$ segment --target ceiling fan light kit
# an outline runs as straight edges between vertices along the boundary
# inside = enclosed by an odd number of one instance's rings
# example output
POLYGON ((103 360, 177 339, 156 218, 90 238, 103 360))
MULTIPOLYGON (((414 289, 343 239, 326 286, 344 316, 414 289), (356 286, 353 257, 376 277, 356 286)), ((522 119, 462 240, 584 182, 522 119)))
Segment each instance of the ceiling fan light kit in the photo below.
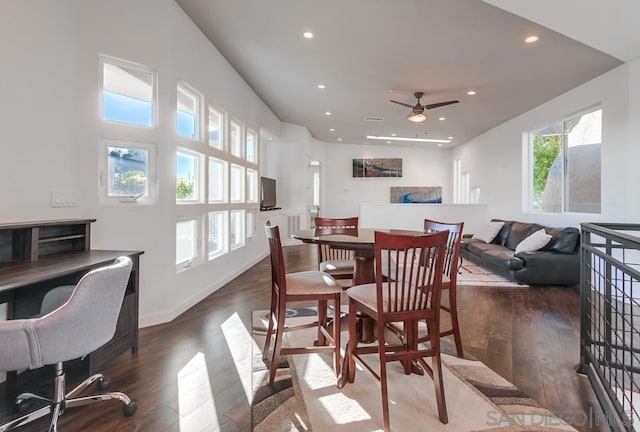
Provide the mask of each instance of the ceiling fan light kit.
POLYGON ((414 95, 418 101, 415 105, 411 105, 401 102, 393 100, 389 101, 412 109, 412 110, 407 116, 407 120, 418 123, 427 120, 427 116, 424 114, 424 110, 440 107, 457 103, 460 101, 456 100, 453 100, 442 102, 424 105, 424 106, 420 103, 420 99, 424 96, 424 92, 415 92, 414 95))
POLYGON ((418 123, 427 120, 427 116, 423 113, 421 113, 411 112, 411 113, 407 115, 407 119, 410 121, 418 123))

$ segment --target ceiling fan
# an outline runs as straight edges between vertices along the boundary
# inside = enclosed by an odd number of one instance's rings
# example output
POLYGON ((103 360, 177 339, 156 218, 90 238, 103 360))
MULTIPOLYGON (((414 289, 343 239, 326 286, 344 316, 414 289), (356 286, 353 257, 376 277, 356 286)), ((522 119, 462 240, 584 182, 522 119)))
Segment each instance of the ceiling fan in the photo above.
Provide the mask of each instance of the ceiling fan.
POLYGON ((454 104, 460 102, 457 100, 453 100, 442 102, 424 105, 420 104, 420 99, 424 96, 424 92, 415 92, 414 95, 417 99, 417 103, 415 105, 411 105, 401 102, 393 100, 389 101, 409 108, 412 108, 412 112, 407 115, 407 119, 413 122, 421 122, 426 120, 427 118, 424 112, 426 110, 444 106, 454 104))

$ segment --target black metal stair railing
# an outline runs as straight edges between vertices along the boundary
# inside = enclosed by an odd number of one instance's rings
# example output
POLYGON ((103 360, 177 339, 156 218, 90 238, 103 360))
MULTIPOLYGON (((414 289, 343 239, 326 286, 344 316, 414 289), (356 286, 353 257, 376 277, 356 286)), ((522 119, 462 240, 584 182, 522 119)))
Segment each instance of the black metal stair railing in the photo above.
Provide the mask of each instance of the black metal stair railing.
POLYGON ((580 360, 579 371, 587 375, 610 426, 615 431, 634 431, 634 425, 640 425, 640 224, 583 223, 581 239, 581 309, 580 360))

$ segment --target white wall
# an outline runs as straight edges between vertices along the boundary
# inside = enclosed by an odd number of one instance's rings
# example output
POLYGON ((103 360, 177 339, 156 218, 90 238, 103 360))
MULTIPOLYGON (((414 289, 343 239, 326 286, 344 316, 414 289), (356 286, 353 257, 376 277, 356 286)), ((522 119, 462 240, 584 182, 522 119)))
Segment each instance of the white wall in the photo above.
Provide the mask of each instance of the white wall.
POLYGON ((543 224, 561 226, 569 225, 576 226, 585 221, 619 221, 638 222, 640 217, 637 186, 640 182, 640 174, 636 164, 639 159, 638 141, 640 134, 640 65, 636 62, 623 65, 489 131, 454 149, 451 159, 461 159, 463 171, 470 172, 471 184, 481 188, 482 203, 488 203, 488 216, 493 217, 538 222, 543 224), (602 214, 536 214, 524 212, 526 196, 523 192, 527 181, 526 167, 523 163, 523 133, 551 123, 599 103, 603 108, 602 169, 602 214))
POLYGON ((391 186, 443 186, 443 202, 451 203, 452 185, 450 150, 426 149, 415 147, 345 144, 339 144, 326 144, 323 173, 325 190, 324 197, 324 210, 320 210, 325 217, 347 217, 359 214, 359 207, 361 203, 389 203, 391 186), (358 158, 403 158, 403 178, 352 178, 352 160, 358 158))
POLYGON ((175 135, 176 80, 186 81, 213 102, 254 130, 279 130, 279 121, 172 0, 60 0, 53 2, 46 0, 3 0, 0 4, 0 50, 3 54, 3 66, 0 70, 0 89, 4 97, 0 107, 0 129, 3 133, 0 163, 0 222, 95 216, 92 241, 93 248, 102 248, 146 251, 141 260, 141 322, 147 325, 170 320, 266 255, 266 244, 258 240, 219 259, 205 263, 177 275, 175 268, 175 224, 179 215, 202 213, 203 206, 184 207, 175 205, 175 149, 181 140, 175 135), (158 74, 159 126, 156 130, 102 124, 99 118, 100 69, 98 54, 105 54, 143 64, 156 69, 158 74), (159 202, 154 205, 101 205, 98 200, 98 142, 103 137, 154 143, 157 147, 159 182, 159 202), (50 208, 50 191, 71 191, 78 205, 71 208, 50 208))

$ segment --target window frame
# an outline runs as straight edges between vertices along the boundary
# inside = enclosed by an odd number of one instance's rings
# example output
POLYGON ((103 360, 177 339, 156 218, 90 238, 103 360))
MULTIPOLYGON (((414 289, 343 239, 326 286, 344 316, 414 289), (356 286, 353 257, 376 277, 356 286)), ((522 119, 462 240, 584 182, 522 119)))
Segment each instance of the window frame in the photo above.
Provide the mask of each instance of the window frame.
POLYGON ((197 171, 194 177, 195 193, 195 199, 179 199, 177 195, 177 189, 175 193, 175 198, 176 204, 181 205, 199 204, 203 203, 205 186, 204 183, 204 154, 185 147, 176 147, 175 156, 176 154, 175 171, 175 185, 176 189, 179 179, 177 166, 179 153, 196 158, 196 169, 197 171))
POLYGON ((199 142, 202 136, 202 113, 203 97, 201 93, 200 93, 187 83, 179 81, 176 86, 176 100, 175 131, 177 136, 183 139, 199 142), (181 111, 178 109, 179 101, 179 93, 181 92, 185 94, 185 95, 194 99, 194 107, 195 111, 194 116, 194 136, 192 137, 181 134, 178 129, 178 113, 181 111))
POLYGON ((193 215, 187 216, 178 217, 175 224, 176 228, 175 239, 176 237, 175 256, 175 263, 177 271, 180 272, 196 266, 203 261, 202 255, 202 246, 203 238, 200 234, 202 231, 202 220, 200 215, 193 215), (194 228, 195 232, 194 239, 194 257, 178 262, 178 224, 186 222, 194 222, 194 228))
POLYGON ((246 161, 252 164, 257 165, 259 161, 258 150, 258 134, 251 129, 247 127, 245 130, 245 152, 244 156, 246 161), (251 135, 253 138, 253 149, 254 159, 249 159, 248 155, 250 154, 248 150, 249 146, 249 138, 251 135))
POLYGON ((245 246, 247 242, 246 235, 246 208, 237 208, 229 211, 229 227, 228 236, 229 250, 231 251, 236 250, 245 246), (231 243, 231 239, 233 215, 235 213, 240 213, 239 221, 241 225, 238 231, 241 237, 241 242, 234 244, 231 243))
POLYGON ((104 54, 99 54, 99 77, 101 90, 99 93, 99 118, 104 124, 121 126, 135 128, 139 128, 145 130, 157 129, 158 125, 158 100, 157 69, 138 63, 104 54), (151 93, 152 97, 151 106, 151 125, 146 125, 135 123, 131 123, 105 119, 104 106, 104 78, 104 67, 105 63, 122 68, 125 68, 144 73, 150 73, 152 78, 152 88, 151 93))
POLYGON ((230 211, 226 210, 214 210, 206 212, 207 218, 207 246, 206 253, 207 251, 208 260, 211 261, 222 256, 223 256, 229 252, 230 211), (211 216, 215 214, 221 214, 223 219, 222 222, 223 234, 221 244, 222 242, 222 247, 220 251, 211 252, 208 245, 211 232, 211 216))
POLYGON ((244 145, 246 145, 244 141, 244 124, 237 120, 232 118, 229 122, 229 134, 228 153, 232 156, 239 158, 244 158, 244 145), (234 153, 233 136, 234 126, 238 126, 238 136, 237 140, 239 153, 234 153))
MULTIPOLYGON (((600 209, 599 213, 571 211, 567 210, 569 205, 567 191, 569 183, 567 176, 567 170, 569 154, 568 150, 569 146, 566 129, 566 123, 599 111, 603 112, 603 105, 594 105, 565 116, 555 121, 549 122, 523 133, 523 144, 525 151, 527 167, 525 171, 527 176, 525 183, 526 191, 526 200, 523 207, 524 212, 533 214, 544 215, 564 215, 568 214, 579 215, 602 215, 602 193, 600 196, 600 209), (562 156, 561 160, 560 203, 560 211, 556 212, 551 211, 537 210, 534 205, 535 197, 534 175, 535 167, 534 145, 535 133, 558 124, 561 126, 561 151, 562 156)), ((602 182, 602 148, 603 142, 602 129, 602 114, 601 112, 600 137, 600 177, 602 182)))
POLYGON ((128 205, 133 204, 148 205, 157 204, 158 198, 157 149, 154 143, 132 141, 128 140, 101 139, 99 143, 99 179, 98 183, 99 189, 99 200, 101 204, 118 205, 128 205), (109 147, 138 149, 147 151, 147 193, 141 197, 135 198, 135 195, 112 196, 109 195, 110 184, 109 179, 109 147))
POLYGON ((213 105, 209 104, 207 114, 207 131, 206 142, 209 147, 223 152, 226 151, 226 137, 227 133, 226 122, 226 113, 222 110, 213 105), (212 112, 216 113, 219 117, 220 130, 218 140, 219 146, 212 145, 209 136, 209 127, 211 114, 212 112))

